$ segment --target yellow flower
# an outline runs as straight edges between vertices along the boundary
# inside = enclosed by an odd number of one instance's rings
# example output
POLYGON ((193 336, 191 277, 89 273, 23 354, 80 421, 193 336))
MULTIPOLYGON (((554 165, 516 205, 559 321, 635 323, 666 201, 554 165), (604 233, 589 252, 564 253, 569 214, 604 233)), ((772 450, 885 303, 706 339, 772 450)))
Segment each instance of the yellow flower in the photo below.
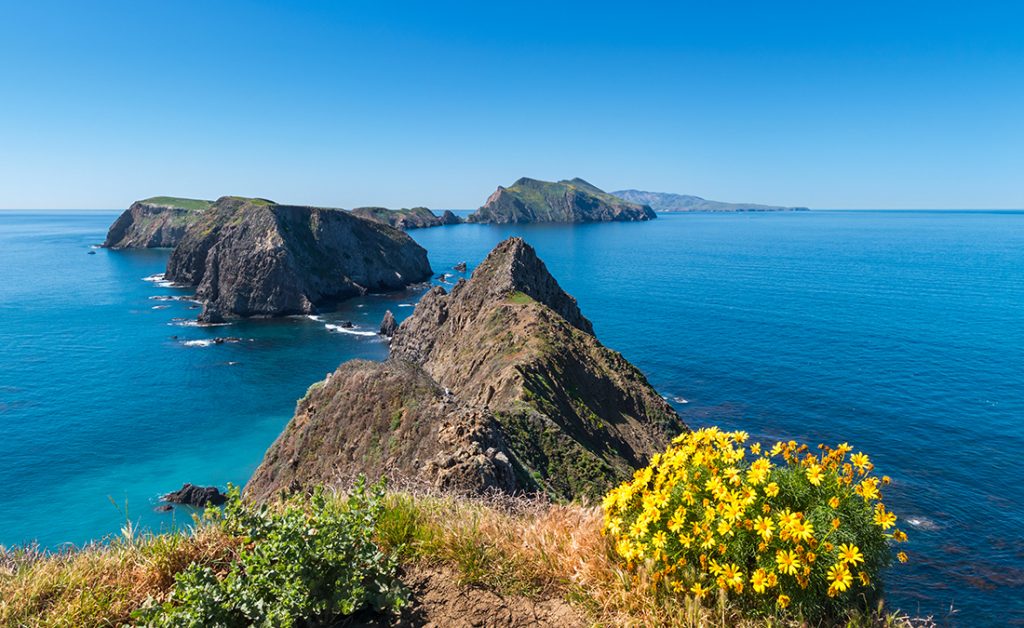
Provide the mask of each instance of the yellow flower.
POLYGON ((698 598, 702 597, 708 593, 709 589, 704 587, 699 583, 697 583, 692 586, 690 590, 693 595, 698 598))
POLYGON ((837 529, 841 526, 841 522, 839 518, 837 518, 839 517, 835 518, 831 521, 831 525, 833 529, 837 529))
POLYGON ((838 546, 840 560, 844 563, 854 565, 865 562, 862 554, 857 546, 853 544, 842 544, 838 546))
POLYGON ((731 532, 732 527, 730 523, 725 520, 719 522, 717 529, 719 536, 725 536, 731 532))
POLYGON ((846 565, 841 562, 829 568, 827 576, 831 583, 830 588, 834 588, 838 591, 842 592, 848 589, 852 582, 852 577, 846 565))
POLYGON ((667 542, 667 534, 663 531, 657 531, 653 536, 651 540, 652 545, 656 548, 660 549, 664 548, 667 542))
POLYGON ((777 575, 773 572, 769 572, 767 576, 766 585, 770 588, 776 586, 778 582, 777 575))
POLYGON ((897 557, 898 559, 901 563, 905 563, 909 560, 905 552, 901 551, 897 553, 897 557))
POLYGON ((790 597, 784 594, 778 596, 777 600, 777 604, 780 608, 784 609, 788 607, 790 603, 790 597))
POLYGON ((765 486, 765 494, 769 497, 773 497, 777 496, 779 492, 779 488, 778 484, 774 482, 771 482, 765 486))
POLYGON ((755 521, 754 528, 764 541, 769 541, 773 535, 774 525, 769 517, 759 516, 755 521))
POLYGON ((734 564, 727 564, 722 567, 721 577, 724 579, 726 585, 734 588, 741 587, 744 578, 739 566, 734 564))
POLYGON ((859 469, 863 470, 867 468, 870 463, 869 458, 867 455, 860 452, 856 454, 851 455, 850 460, 853 465, 859 469))
POLYGON ((669 520, 667 524, 668 529, 672 532, 675 533, 679 532, 685 524, 685 519, 686 515, 682 508, 678 508, 669 520))
POLYGON ((863 571, 858 571, 858 577, 860 581, 863 586, 869 586, 871 581, 867 573, 863 571))
POLYGON ((860 495, 866 500, 879 499, 881 494, 878 491, 878 482, 877 478, 867 478, 855 487, 855 492, 860 495))
POLYGON ((813 538, 813 526, 811 522, 807 521, 795 520, 790 524, 789 529, 790 534, 797 540, 805 542, 813 538))
POLYGON ((786 574, 793 575, 797 573, 801 565, 801 564, 797 556, 793 551, 779 550, 776 556, 776 562, 779 568, 779 571, 786 574))
POLYGON ((895 514, 890 512, 886 512, 883 507, 875 510, 874 523, 880 526, 884 531, 895 525, 896 520, 897 518, 895 514))
POLYGON ((821 484, 823 477, 822 469, 820 465, 814 464, 807 469, 806 474, 809 482, 813 485, 817 486, 821 484))
POLYGON ((755 592, 762 593, 766 590, 767 582, 767 575, 764 569, 759 568, 751 575, 751 584, 755 592))
POLYGON ((840 503, 840 501, 838 497, 834 496, 829 500, 829 506, 833 509, 835 509, 839 507, 840 503))
POLYGON ((760 455, 761 451, 761 444, 759 443, 754 443, 750 445, 750 450, 752 454, 756 455, 760 455))

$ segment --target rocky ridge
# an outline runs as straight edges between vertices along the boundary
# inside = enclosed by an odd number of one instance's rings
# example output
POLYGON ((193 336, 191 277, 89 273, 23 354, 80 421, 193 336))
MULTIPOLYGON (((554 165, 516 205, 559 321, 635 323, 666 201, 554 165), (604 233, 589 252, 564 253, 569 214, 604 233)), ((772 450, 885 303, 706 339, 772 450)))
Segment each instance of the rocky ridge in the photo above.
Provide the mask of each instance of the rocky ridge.
POLYGON ((245 490, 250 496, 264 500, 280 490, 303 490, 357 473, 411 478, 453 491, 544 492, 559 499, 600 495, 611 485, 626 478, 685 426, 671 407, 622 356, 600 344, 574 299, 563 291, 531 247, 517 237, 500 243, 466 281, 461 279, 449 294, 438 286, 429 291, 393 335, 391 356, 383 363, 356 361, 345 363, 325 380, 314 385, 299 403, 294 418, 267 453, 245 490))
POLYGON ((650 220, 656 218, 655 212, 645 205, 630 202, 609 194, 579 178, 554 182, 542 181, 523 177, 507 188, 500 186, 487 200, 485 204, 467 218, 468 222, 489 223, 570 223, 650 220))
POLYGON ((352 214, 360 217, 404 230, 459 224, 464 221, 455 214, 449 210, 445 210, 440 217, 426 207, 416 207, 409 209, 399 209, 395 210, 379 207, 361 207, 350 210, 352 214))
POLYGON ((282 205, 263 199, 221 197, 190 226, 170 257, 165 275, 166 280, 196 287, 196 297, 203 305, 200 321, 215 322, 234 317, 271 316, 314 313, 320 308, 357 295, 395 290, 426 280, 432 275, 425 250, 401 231, 375 222, 358 218, 342 210, 282 205))
POLYGON ((162 196, 136 201, 116 219, 109 229, 103 247, 116 249, 173 247, 177 245, 190 225, 197 221, 214 202, 205 200, 179 198, 162 196))

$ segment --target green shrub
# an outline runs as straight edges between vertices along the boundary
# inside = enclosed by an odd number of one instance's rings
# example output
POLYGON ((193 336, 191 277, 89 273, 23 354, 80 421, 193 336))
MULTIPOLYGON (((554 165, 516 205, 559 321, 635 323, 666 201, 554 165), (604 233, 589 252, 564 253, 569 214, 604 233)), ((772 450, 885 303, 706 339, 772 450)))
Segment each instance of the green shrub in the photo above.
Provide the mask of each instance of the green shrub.
POLYGON ((744 446, 748 434, 708 428, 677 437, 665 453, 654 456, 649 467, 637 471, 633 479, 612 490, 604 499, 604 532, 612 537, 618 555, 633 567, 645 569, 668 590, 706 600, 714 598, 708 594, 716 588, 736 606, 754 614, 793 615, 814 621, 841 618, 859 607, 867 607, 880 593, 880 572, 892 560, 888 541, 906 541, 905 533, 893 528, 896 518, 881 501, 880 487, 889 481, 872 475, 873 466, 863 452, 847 457, 852 448, 844 443, 833 449, 822 445, 818 457, 796 442, 778 443, 764 451, 759 443, 744 446))
POLYGON ((347 499, 334 501, 318 490, 310 497, 298 497, 273 507, 245 503, 236 487, 231 488, 223 514, 208 510, 208 515, 229 534, 244 542, 238 559, 219 571, 208 566, 191 565, 177 576, 170 601, 161 605, 151 604, 134 615, 140 623, 155 626, 287 626, 324 623, 369 607, 379 611, 397 611, 408 597, 397 577, 397 557, 384 554, 372 540, 383 506, 383 483, 367 488, 364 477, 359 479, 347 499))

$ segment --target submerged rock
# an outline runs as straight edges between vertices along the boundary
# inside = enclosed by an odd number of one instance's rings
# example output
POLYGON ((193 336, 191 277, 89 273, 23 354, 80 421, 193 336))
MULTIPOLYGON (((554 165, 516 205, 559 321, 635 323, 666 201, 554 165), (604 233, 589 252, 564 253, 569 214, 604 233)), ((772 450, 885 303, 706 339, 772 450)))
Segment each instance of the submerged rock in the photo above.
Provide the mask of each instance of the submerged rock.
POLYGON ((353 216, 343 210, 281 205, 262 199, 222 197, 191 226, 169 259, 165 279, 196 288, 195 298, 203 303, 200 321, 219 322, 228 318, 316 313, 318 307, 328 306, 353 296, 400 289, 427 279, 432 275, 425 250, 399 230, 353 216))
POLYGON ((393 335, 390 359, 383 363, 355 361, 343 364, 328 380, 314 385, 298 405, 295 417, 267 453, 245 491, 263 499, 280 490, 303 490, 357 473, 399 476, 458 491, 544 492, 560 498, 598 496, 633 472, 686 427, 673 409, 626 359, 600 344, 574 299, 562 290, 533 249, 518 237, 500 243, 467 281, 461 280, 448 294, 441 286, 431 289, 393 335))
POLYGON ((389 337, 393 336, 398 327, 396 320, 393 314, 390 310, 386 311, 379 329, 379 334, 383 336, 389 337))
POLYGON ((217 487, 207 487, 197 486, 190 483, 185 483, 181 489, 167 494, 161 498, 163 501, 197 507, 203 507, 207 505, 220 505, 226 502, 226 497, 217 487))
POLYGON ((169 197, 154 197, 133 203, 110 227, 106 238, 102 246, 115 249, 173 247, 178 244, 189 226, 197 221, 208 208, 212 205, 212 201, 169 197))
POLYGON ((458 263, 452 269, 456 271, 462 273, 466 272, 467 268, 467 262, 463 261, 458 263))
POLYGON ((644 221, 656 218, 655 212, 648 206, 630 202, 607 193, 579 178, 554 182, 542 181, 523 177, 507 188, 499 186, 482 207, 468 217, 467 222, 484 223, 570 223, 624 221, 644 221))

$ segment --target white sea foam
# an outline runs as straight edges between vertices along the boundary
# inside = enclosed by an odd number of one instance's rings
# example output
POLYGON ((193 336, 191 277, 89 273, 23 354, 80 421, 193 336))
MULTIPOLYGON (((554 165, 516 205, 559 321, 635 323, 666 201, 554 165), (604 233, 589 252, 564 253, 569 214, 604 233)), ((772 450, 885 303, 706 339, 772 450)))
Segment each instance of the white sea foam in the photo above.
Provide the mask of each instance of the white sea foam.
POLYGON ((689 402, 688 400, 680 396, 675 396, 671 398, 674 402, 682 404, 688 404, 689 402))
POLYGON ((170 307, 169 305, 156 305, 151 307, 151 309, 155 310, 159 310, 166 309, 170 307))
POLYGON ((205 347, 210 346, 215 343, 212 339, 199 339, 197 340, 186 340, 181 343, 185 346, 194 347, 205 347))
POLYGON ((305 318, 309 320, 318 322, 322 322, 323 320, 320 316, 316 315, 308 314, 309 315, 305 315, 305 318))
POLYGON ((354 335, 371 337, 379 335, 375 332, 369 331, 362 331, 352 328, 346 328, 339 325, 331 324, 326 324, 325 328, 332 331, 354 335))
POLYGON ((214 327, 227 326, 233 324, 229 322, 217 323, 210 323, 202 322, 192 319, 180 319, 178 320, 173 320, 167 324, 172 326, 193 327, 214 327))
POLYGON ((145 277, 141 280, 149 282, 157 282, 164 281, 164 274, 160 273, 145 277))
POLYGON ((397 305, 399 306, 397 307, 413 307, 414 305, 415 304, 407 303, 402 303, 397 305))
POLYGON ((915 528, 926 530, 933 530, 938 528, 938 525, 933 521, 925 517, 908 517, 906 519, 907 523, 915 528))

